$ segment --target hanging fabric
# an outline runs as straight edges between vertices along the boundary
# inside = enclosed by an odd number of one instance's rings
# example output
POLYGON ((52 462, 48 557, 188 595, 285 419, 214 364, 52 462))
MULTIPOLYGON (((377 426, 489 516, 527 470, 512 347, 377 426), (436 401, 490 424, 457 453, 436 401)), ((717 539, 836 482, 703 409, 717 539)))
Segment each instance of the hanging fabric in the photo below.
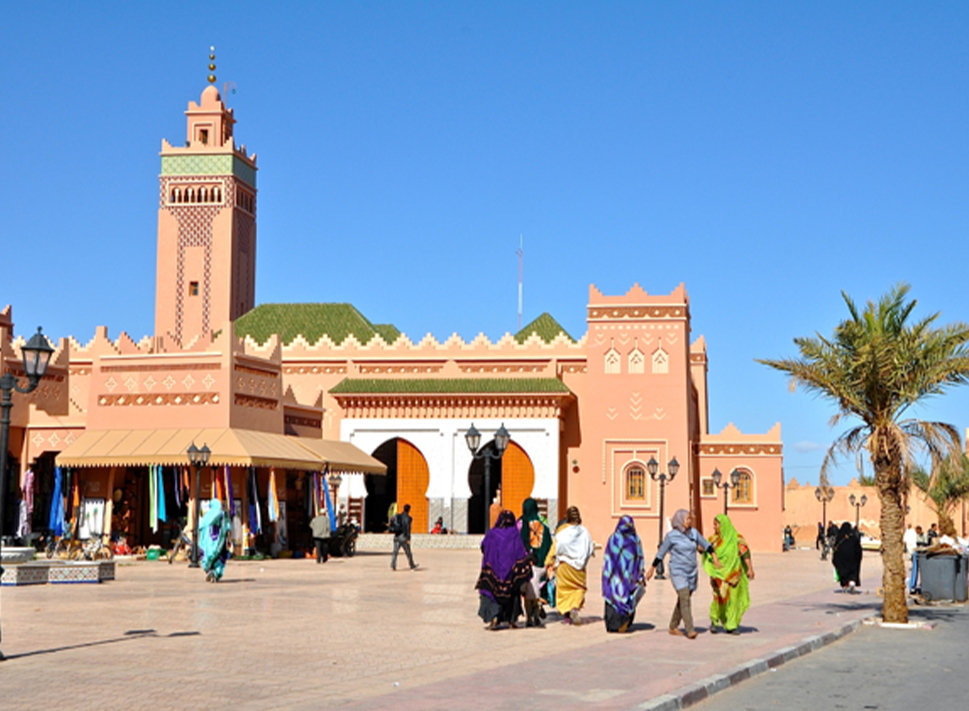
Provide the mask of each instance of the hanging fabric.
POLYGON ((225 464, 224 469, 225 490, 226 496, 226 503, 225 510, 229 513, 230 519, 235 516, 233 493, 231 482, 230 466, 225 464))
POLYGON ((60 467, 56 467, 54 473, 53 491, 49 516, 48 527, 53 535, 57 537, 63 536, 65 531, 65 522, 64 499, 62 492, 62 472, 60 467))
POLYGON ((182 501, 180 489, 181 487, 180 475, 177 467, 173 467, 172 471, 174 484, 173 487, 173 493, 176 509, 180 510, 182 505, 181 501, 182 501))
POLYGON ((149 466, 149 474, 148 478, 149 488, 149 526, 153 533, 157 533, 158 529, 157 508, 157 478, 153 466, 149 466))
POLYGON ((77 538, 81 519, 80 502, 79 479, 77 475, 72 475, 72 487, 71 526, 72 536, 77 538))
POLYGON ((21 495, 19 509, 19 517, 17 533, 18 537, 26 539, 32 533, 32 517, 34 506, 34 495, 33 491, 34 481, 34 475, 32 469, 28 469, 25 473, 24 480, 24 484, 21 490, 21 495))
POLYGON ((328 483, 329 463, 327 463, 324 471, 321 476, 323 488, 325 505, 330 524, 331 532, 335 532, 337 527, 336 512, 332 502, 330 488, 328 483))
POLYGON ((223 500, 221 479, 217 474, 214 466, 211 471, 211 499, 223 500))
POLYGON ((258 497, 258 492, 256 471, 255 467, 249 467, 248 474, 249 528, 251 533, 261 533, 261 515, 258 497))
POLYGON ((275 472, 274 468, 271 468, 267 496, 268 500, 267 505, 267 509, 270 522, 275 523, 279 518, 280 511, 276 487, 275 472))
POLYGON ((167 521, 167 512, 165 492, 163 472, 163 467, 159 464, 156 469, 157 477, 158 505, 158 521, 167 521))

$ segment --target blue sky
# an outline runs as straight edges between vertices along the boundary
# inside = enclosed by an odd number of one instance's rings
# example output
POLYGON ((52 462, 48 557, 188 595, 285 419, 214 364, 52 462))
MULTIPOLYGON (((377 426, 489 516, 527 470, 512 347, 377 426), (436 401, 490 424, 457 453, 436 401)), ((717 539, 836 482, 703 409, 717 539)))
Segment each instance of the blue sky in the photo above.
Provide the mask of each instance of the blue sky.
MULTIPOLYGON (((784 430, 786 476, 816 482, 823 451, 840 430, 827 426, 834 407, 803 392, 789 393, 784 377, 754 362, 754 358, 794 356, 793 337, 828 332, 846 315, 841 289, 862 303, 902 280, 910 283, 921 314, 941 311, 941 322, 968 321, 965 272, 969 215, 969 4, 956 2, 667 3, 615 2, 10 3, 0 24, 0 207, 4 268, 0 304, 12 304, 18 334, 42 324, 48 334, 89 340, 98 324, 139 337, 153 330, 154 268, 160 140, 184 141, 186 104, 204 89, 208 46, 216 45, 218 85, 235 84, 225 98, 237 115, 236 140, 259 155, 258 301, 350 301, 374 322, 393 323, 411 337, 485 334, 494 340, 517 327, 517 256, 519 235, 525 235, 524 322, 547 310, 575 336, 583 335, 589 283, 612 295, 638 283, 651 293, 667 293, 684 281, 690 296, 694 337, 705 335, 708 346, 711 431, 733 422, 745 432, 764 432, 779 420, 784 430)), ((965 427, 969 388, 930 401, 914 415, 965 427)), ((836 483, 851 478, 853 463, 838 471, 836 483)))

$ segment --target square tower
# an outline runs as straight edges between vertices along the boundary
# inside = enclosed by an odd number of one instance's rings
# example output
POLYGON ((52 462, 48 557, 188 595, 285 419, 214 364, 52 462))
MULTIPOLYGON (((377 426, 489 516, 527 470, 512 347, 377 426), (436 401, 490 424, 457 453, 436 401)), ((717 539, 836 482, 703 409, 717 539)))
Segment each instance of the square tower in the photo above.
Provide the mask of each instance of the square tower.
POLYGON ((187 136, 184 147, 176 147, 162 140, 158 225, 155 319, 155 335, 168 337, 181 346, 200 335, 222 327, 252 309, 255 304, 256 213, 256 155, 248 156, 244 146, 236 147, 233 140, 234 113, 225 107, 215 86, 209 85, 202 92, 199 103, 189 102, 187 112, 187 136))

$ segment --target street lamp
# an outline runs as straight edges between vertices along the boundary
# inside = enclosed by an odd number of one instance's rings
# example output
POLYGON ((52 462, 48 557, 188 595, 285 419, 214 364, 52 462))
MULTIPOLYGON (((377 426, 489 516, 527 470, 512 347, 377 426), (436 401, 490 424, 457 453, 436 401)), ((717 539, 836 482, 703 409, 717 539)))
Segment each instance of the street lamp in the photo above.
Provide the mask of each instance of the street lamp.
POLYGON ((827 526, 826 515, 826 506, 833 498, 835 493, 832 487, 827 485, 816 487, 815 492, 816 499, 822 504, 822 529, 826 530, 827 526))
POLYGON ((190 462, 194 470, 194 504, 193 519, 192 552, 189 567, 199 568, 199 551, 198 540, 200 505, 200 468, 207 466, 211 451, 205 443, 202 448, 198 448, 193 441, 187 451, 190 462))
POLYGON ((854 507, 856 511, 856 518, 855 529, 858 530, 860 519, 860 510, 867 502, 867 496, 863 493, 857 502, 854 494, 849 494, 849 504, 854 507))
MULTIPOLYGON (((3 515, 5 506, 4 497, 6 490, 7 458, 10 418, 10 410, 12 406, 12 394, 14 390, 23 394, 29 393, 36 389, 40 381, 44 376, 54 349, 38 327, 37 333, 21 348, 24 373, 28 379, 28 384, 22 388, 13 373, 5 372, 0 377, 0 389, 2 393, 0 400, 0 561, 2 561, 2 545, 4 529, 3 515)), ((0 661, 4 658, 0 650, 0 661)))
MULTIPOLYGON (((679 469, 679 464, 674 456, 667 464, 668 469, 668 473, 658 472, 659 463, 652 456, 647 465, 647 469, 651 478, 655 481, 659 481, 659 501, 658 546, 662 544, 663 536, 664 510, 664 502, 665 486, 667 482, 672 482, 679 469)), ((656 576, 659 579, 665 579, 662 567, 662 560, 657 567, 656 576)))
POLYGON ((719 469, 715 469, 712 476, 716 487, 724 489, 724 516, 728 511, 728 495, 729 489, 738 487, 740 479, 740 472, 735 468, 730 474, 730 482, 723 481, 723 476, 719 469))
POLYGON ((474 459, 484 459, 484 526, 486 532, 490 527, 490 464, 491 460, 500 461, 510 441, 510 435, 502 424, 495 434, 494 440, 495 444, 494 451, 480 447, 481 435, 472 423, 465 436, 467 445, 474 459))

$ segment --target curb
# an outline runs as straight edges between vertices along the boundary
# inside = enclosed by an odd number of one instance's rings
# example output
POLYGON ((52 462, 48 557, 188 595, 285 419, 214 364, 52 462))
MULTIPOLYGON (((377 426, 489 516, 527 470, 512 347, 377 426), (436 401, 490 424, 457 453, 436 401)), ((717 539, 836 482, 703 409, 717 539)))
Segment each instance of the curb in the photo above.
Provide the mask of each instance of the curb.
POLYGON ((830 644, 856 630, 870 618, 863 618, 845 624, 830 632, 805 638, 796 645, 781 648, 766 658, 752 659, 724 673, 716 674, 631 707, 630 711, 679 711, 708 698, 718 692, 765 672, 770 671, 786 663, 830 644))

